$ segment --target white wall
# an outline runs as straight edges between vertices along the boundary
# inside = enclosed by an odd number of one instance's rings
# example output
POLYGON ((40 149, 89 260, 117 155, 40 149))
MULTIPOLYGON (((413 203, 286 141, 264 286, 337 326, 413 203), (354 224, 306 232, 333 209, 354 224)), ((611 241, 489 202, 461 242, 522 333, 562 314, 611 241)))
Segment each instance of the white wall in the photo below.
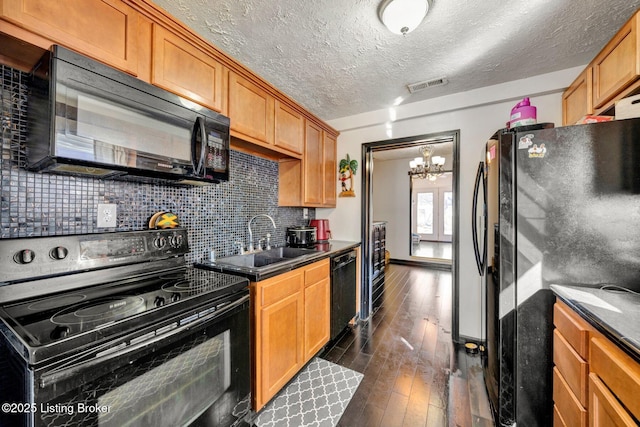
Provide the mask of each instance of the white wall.
POLYGON ((373 193, 373 220, 387 220, 386 231, 386 248, 390 253, 391 258, 402 259, 410 259, 409 252, 409 226, 410 222, 409 207, 410 199, 408 169, 408 160, 374 161, 374 170, 372 187, 373 193))
MULTIPOLYGON (((522 97, 529 96, 538 113, 538 122, 551 122, 561 126, 561 93, 585 67, 575 68, 435 99, 403 105, 387 110, 379 110, 331 121, 330 125, 341 131, 338 141, 337 154, 340 160, 348 153, 351 158, 359 159, 360 166, 355 184, 356 198, 338 198, 336 209, 316 209, 316 217, 330 219, 333 239, 361 241, 361 180, 363 171, 361 155, 363 143, 455 130, 460 130, 460 154, 459 175, 460 183, 459 232, 460 250, 458 262, 459 272, 459 332, 462 337, 481 338, 481 288, 471 241, 471 215, 473 187, 478 162, 482 160, 481 151, 488 138, 508 121, 511 109, 522 97)), ((396 197, 395 193, 390 193, 390 197, 396 197)), ((336 187, 339 194, 338 183, 336 179, 336 187)))

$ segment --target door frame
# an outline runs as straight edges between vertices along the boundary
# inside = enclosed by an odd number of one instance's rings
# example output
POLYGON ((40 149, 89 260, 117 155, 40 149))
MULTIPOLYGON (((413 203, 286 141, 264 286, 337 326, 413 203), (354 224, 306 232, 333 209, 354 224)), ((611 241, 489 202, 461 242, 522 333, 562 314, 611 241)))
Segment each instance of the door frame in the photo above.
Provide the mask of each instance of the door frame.
MULTIPOLYGON (((454 342, 459 342, 459 267, 459 227, 460 199, 459 176, 459 151, 460 129, 456 130, 387 140, 376 141, 362 144, 362 164, 363 168, 362 181, 361 235, 362 239, 362 273, 360 317, 365 321, 369 318, 372 305, 371 282, 372 273, 370 264, 372 253, 372 240, 369 232, 373 219, 373 187, 373 152, 377 150, 411 147, 417 147, 426 143, 442 142, 446 140, 452 140, 453 145, 452 174, 452 184, 454 209, 453 220, 452 259, 451 271, 452 275, 452 308, 451 333, 454 342)), ((428 264, 418 261, 410 261, 412 265, 422 266, 428 264)))

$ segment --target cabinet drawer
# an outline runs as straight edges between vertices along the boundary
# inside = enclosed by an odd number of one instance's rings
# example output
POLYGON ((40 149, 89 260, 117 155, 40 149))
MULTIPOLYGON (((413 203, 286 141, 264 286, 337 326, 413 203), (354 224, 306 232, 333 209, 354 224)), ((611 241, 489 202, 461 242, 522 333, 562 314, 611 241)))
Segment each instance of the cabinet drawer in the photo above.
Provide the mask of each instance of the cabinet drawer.
POLYGON ((590 333, 593 329, 586 321, 581 318, 566 305, 560 301, 554 303, 554 324, 558 330, 569 344, 584 360, 588 359, 588 349, 590 333))
POLYGON ((556 367, 566 381, 570 389, 584 407, 588 407, 588 391, 587 387, 588 363, 573 349, 559 332, 555 328, 553 340, 553 359, 556 367))
POLYGON ((567 383, 559 372, 557 368, 553 368, 553 397, 555 406, 557 409, 562 420, 565 422, 567 426, 586 427, 588 419, 588 414, 585 408, 580 403, 571 391, 567 383))
POLYGON ((329 259, 326 259, 312 264, 306 268, 305 273, 305 286, 311 285, 329 277, 329 259))
POLYGON ((611 393, 605 384, 599 378, 595 373, 591 373, 589 378, 590 398, 590 426, 597 427, 620 426, 633 427, 637 425, 633 419, 619 403, 617 399, 611 393))
POLYGON ((260 298, 260 303, 262 307, 264 307, 277 302, 293 294, 302 290, 303 278, 303 269, 299 269, 291 272, 280 275, 262 282, 258 282, 261 297, 260 298))
POLYGON ((591 339, 590 354, 591 372, 596 374, 618 399, 632 414, 635 418, 640 418, 640 366, 630 357, 612 343, 605 339, 597 337, 591 339))
POLYGON ((567 427, 566 423, 565 423, 560 414, 558 410, 557 406, 554 405, 554 413, 553 422, 554 427, 567 427))

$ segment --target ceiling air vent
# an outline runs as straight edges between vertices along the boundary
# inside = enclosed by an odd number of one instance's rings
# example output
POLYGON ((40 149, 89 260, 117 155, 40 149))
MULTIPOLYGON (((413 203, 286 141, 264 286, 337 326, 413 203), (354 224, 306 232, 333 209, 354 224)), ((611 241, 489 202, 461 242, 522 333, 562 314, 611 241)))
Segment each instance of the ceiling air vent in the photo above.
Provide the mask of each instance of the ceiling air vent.
POLYGON ((446 77, 435 79, 427 81, 420 82, 407 85, 407 87, 410 93, 414 93, 420 91, 430 88, 438 86, 447 85, 448 81, 446 77))

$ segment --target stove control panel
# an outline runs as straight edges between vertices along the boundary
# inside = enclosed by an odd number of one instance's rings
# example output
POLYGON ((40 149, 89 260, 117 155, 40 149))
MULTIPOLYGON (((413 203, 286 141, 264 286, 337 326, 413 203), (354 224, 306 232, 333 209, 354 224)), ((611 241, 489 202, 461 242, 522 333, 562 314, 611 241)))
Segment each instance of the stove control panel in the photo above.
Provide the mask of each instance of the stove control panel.
POLYGON ((32 280, 40 277, 136 263, 142 261, 151 261, 182 256, 189 251, 186 229, 178 229, 131 231, 78 235, 9 239, 0 239, 0 269, 3 273, 0 286, 12 282, 32 280))

